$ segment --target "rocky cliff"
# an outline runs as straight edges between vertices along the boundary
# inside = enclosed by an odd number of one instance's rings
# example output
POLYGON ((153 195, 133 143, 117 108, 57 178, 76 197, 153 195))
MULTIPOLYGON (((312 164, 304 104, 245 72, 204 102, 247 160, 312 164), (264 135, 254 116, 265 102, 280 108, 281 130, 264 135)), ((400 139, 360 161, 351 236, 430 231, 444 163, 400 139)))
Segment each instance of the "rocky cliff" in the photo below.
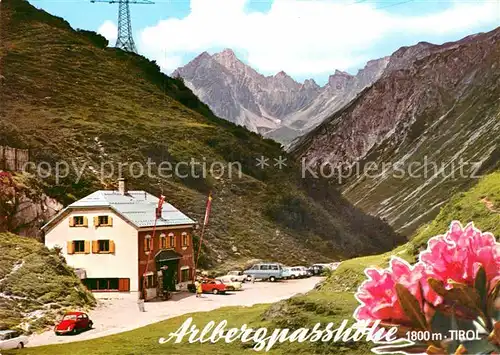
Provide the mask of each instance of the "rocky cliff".
POLYGON ((317 168, 323 167, 323 172, 342 180, 345 196, 367 212, 384 218, 401 232, 410 233, 422 223, 433 218, 452 194, 477 181, 476 177, 485 171, 492 170, 499 166, 500 117, 500 28, 490 32, 467 37, 459 41, 438 46, 426 43, 400 49, 390 57, 384 74, 374 84, 300 140, 293 150, 294 156, 317 168))
POLYGON ((227 49, 212 56, 205 52, 183 67, 178 69, 173 73, 174 77, 182 77, 195 94, 219 116, 279 142, 287 146, 297 137, 310 131, 336 110, 350 101, 363 89, 380 77, 388 62, 387 58, 371 61, 354 76, 344 72, 338 71, 331 75, 327 84, 321 88, 313 79, 306 80, 301 85, 283 71, 273 76, 264 76, 238 59, 232 50, 227 49))

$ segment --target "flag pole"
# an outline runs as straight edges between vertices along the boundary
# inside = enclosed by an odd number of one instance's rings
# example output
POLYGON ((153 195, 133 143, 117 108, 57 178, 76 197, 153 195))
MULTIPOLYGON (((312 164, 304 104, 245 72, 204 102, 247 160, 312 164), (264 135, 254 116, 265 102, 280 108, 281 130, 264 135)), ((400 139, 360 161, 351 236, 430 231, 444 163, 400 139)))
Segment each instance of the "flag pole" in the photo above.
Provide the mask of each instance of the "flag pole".
POLYGON ((198 266, 199 258, 201 253, 201 249, 206 225, 208 224, 208 220, 211 207, 212 195, 210 191, 208 198, 206 209, 205 216, 202 227, 198 248, 198 250, 195 262, 195 267, 193 275, 193 284, 196 280, 196 273, 198 266))
POLYGON ((157 225, 158 220, 161 216, 163 205, 165 198, 165 196, 161 195, 158 201, 158 205, 155 211, 155 217, 151 240, 149 240, 149 252, 146 264, 146 267, 143 276, 142 281, 142 289, 143 299, 146 300, 147 296, 146 284, 146 280, 147 276, 145 276, 149 271, 150 256, 153 254, 154 250, 154 241, 157 225))

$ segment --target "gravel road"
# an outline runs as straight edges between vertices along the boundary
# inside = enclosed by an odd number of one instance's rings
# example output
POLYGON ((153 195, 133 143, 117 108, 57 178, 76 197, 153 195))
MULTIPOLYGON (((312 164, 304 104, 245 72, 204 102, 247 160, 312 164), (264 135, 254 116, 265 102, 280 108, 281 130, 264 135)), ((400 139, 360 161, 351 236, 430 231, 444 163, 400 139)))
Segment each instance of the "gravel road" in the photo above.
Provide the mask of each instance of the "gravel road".
POLYGON ((229 306, 251 306, 256 304, 273 303, 313 289, 316 284, 324 279, 320 277, 312 277, 307 279, 289 280, 274 283, 266 282, 244 283, 244 290, 221 295, 204 294, 202 298, 196 298, 194 294, 186 293, 175 294, 172 300, 161 302, 150 302, 145 304, 146 312, 139 312, 136 298, 127 296, 119 299, 100 300, 98 306, 88 314, 94 324, 93 329, 73 336, 55 336, 54 332, 50 331, 31 336, 27 346, 31 347, 52 344, 64 343, 92 339, 131 330, 188 313, 209 311, 217 308, 229 306))

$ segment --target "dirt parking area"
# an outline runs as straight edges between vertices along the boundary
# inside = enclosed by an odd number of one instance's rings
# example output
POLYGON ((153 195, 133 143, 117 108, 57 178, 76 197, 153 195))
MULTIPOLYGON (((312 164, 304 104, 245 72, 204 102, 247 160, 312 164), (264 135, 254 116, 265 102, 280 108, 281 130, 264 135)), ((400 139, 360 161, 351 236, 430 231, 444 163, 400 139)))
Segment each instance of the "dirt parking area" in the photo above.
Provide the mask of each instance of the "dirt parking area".
POLYGON ((202 298, 196 298, 194 294, 188 293, 181 293, 175 294, 172 300, 161 302, 149 302, 145 304, 145 312, 140 312, 137 303, 137 299, 127 295, 120 299, 100 300, 98 306, 88 314, 94 325, 93 329, 73 336, 57 336, 51 331, 32 336, 27 346, 31 347, 52 344, 64 343, 85 340, 101 337, 134 329, 188 313, 210 311, 217 308, 229 306, 251 306, 256 304, 273 303, 313 289, 315 285, 322 281, 322 277, 311 277, 311 278, 273 282, 265 282, 245 283, 242 291, 231 292, 223 295, 204 294, 202 298))

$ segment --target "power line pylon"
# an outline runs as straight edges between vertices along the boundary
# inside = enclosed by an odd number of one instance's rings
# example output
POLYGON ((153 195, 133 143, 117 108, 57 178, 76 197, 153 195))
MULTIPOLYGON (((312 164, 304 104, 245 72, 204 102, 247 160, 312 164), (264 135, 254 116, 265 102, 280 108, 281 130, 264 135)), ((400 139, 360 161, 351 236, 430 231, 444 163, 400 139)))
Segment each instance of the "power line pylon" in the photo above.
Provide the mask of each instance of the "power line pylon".
POLYGON ((130 13, 130 4, 152 4, 155 2, 148 0, 91 0, 92 3, 99 2, 103 2, 112 4, 118 2, 119 6, 118 13, 118 29, 117 40, 115 46, 116 47, 126 51, 131 52, 137 53, 137 49, 134 42, 131 22, 130 13))

